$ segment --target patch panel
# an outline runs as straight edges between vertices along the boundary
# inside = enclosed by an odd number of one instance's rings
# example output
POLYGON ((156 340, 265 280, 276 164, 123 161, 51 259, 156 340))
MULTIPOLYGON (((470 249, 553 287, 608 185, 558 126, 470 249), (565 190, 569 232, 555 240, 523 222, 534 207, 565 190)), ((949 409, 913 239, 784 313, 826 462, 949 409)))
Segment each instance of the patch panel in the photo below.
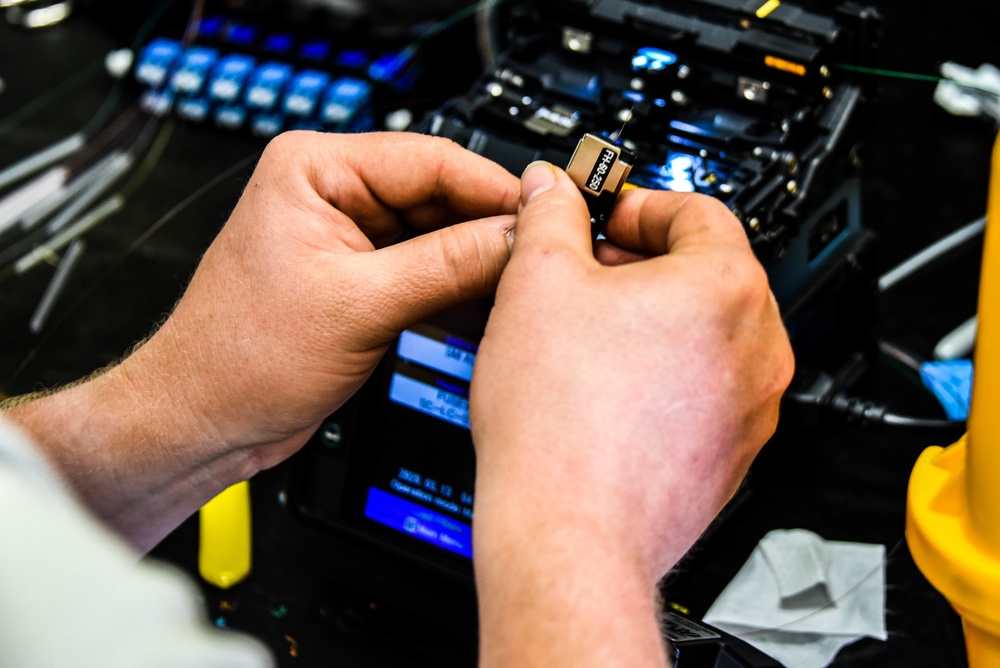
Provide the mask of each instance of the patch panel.
POLYGON ((251 23, 222 16, 208 16, 199 22, 194 45, 166 37, 153 38, 139 53, 133 72, 136 80, 146 89, 140 97, 143 110, 159 117, 171 112, 181 119, 195 123, 209 122, 228 130, 245 130, 264 138, 292 128, 338 131, 360 131, 374 128, 373 105, 380 99, 392 99, 413 86, 421 69, 415 50, 398 44, 382 45, 372 40, 364 45, 351 43, 344 36, 328 39, 280 30, 267 31, 251 23))

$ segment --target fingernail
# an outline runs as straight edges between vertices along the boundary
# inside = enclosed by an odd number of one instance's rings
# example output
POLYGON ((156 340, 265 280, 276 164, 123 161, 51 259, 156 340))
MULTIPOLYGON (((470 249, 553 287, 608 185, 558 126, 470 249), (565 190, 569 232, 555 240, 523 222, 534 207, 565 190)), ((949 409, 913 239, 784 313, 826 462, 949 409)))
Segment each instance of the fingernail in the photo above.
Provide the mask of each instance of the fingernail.
POLYGON ((527 204, 534 196, 551 188, 555 182, 555 174, 550 163, 543 161, 535 161, 528 165, 521 176, 521 200, 522 204, 527 204))
POLYGON ((511 228, 506 232, 505 236, 508 246, 509 250, 512 250, 514 242, 515 233, 515 229, 511 228))

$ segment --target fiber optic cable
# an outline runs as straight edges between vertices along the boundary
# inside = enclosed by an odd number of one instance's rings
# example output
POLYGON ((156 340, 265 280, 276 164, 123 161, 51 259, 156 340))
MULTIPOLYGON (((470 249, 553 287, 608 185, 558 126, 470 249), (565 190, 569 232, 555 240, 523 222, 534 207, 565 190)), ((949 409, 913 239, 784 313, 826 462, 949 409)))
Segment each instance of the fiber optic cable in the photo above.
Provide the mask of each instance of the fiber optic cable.
POLYGON ((71 155, 86 144, 87 138, 81 131, 63 139, 5 169, 0 172, 0 190, 57 162, 71 155))
POLYGON ((386 80, 403 71, 410 63, 421 47, 429 40, 445 31, 464 19, 477 14, 482 10, 479 2, 472 3, 435 23, 421 32, 412 41, 384 63, 377 62, 369 68, 369 77, 376 80, 386 80))
POLYGON ((120 210, 146 179, 159 161, 173 131, 174 124, 171 120, 161 128, 144 159, 130 180, 117 192, 107 198, 92 209, 84 213, 82 209, 74 214, 80 216, 71 224, 63 223, 54 236, 39 245, 16 261, 13 268, 15 275, 20 275, 41 263, 115 213, 120 210))
MULTIPOLYGON (((55 100, 84 83, 103 69, 104 61, 103 56, 24 105, 16 111, 0 121, 0 134, 3 134, 46 107, 55 100)), ((119 81, 113 88, 94 116, 81 131, 85 135, 91 135, 104 123, 119 99, 122 85, 119 81)), ((168 9, 174 4, 177 0, 165 0, 152 9, 146 20, 138 30, 129 48, 134 51, 146 38, 168 9)))
POLYGON ((138 116, 138 108, 133 105, 111 126, 89 141, 83 132, 76 133, 44 149, 0 172, 0 189, 35 173, 61 160, 68 159, 66 164, 55 168, 0 200, 0 233, 10 228, 25 211, 37 204, 63 186, 73 173, 84 168, 86 161, 98 150, 124 134, 132 120, 138 116))
POLYGON ((91 78, 101 72, 103 64, 103 58, 90 64, 22 106, 15 112, 0 120, 0 136, 46 107, 55 100, 72 91, 87 82, 91 78))
POLYGON ((0 235, 17 225, 23 215, 48 197, 54 195, 65 183, 69 174, 69 169, 63 166, 53 168, 37 177, 19 189, 0 200, 0 235))
POLYGON ((963 88, 973 90, 996 97, 996 91, 974 86, 948 77, 933 75, 852 65, 844 63, 835 63, 834 67, 845 71, 871 75, 886 78, 894 78, 915 81, 922 81, 936 83, 947 82, 963 88))
MULTIPOLYGON (((27 206, 23 201, 17 210, 12 209, 10 218, 0 217, 0 229, 5 229, 21 220, 28 232, 27 236, 0 250, 0 268, 34 248, 47 246, 47 237, 70 223, 73 217, 79 215, 104 191, 120 178, 148 146, 151 133, 161 125, 159 119, 141 119, 137 106, 133 105, 115 123, 104 130, 85 150, 62 165, 51 170, 58 173, 63 181, 51 184, 45 200, 35 197, 33 205, 27 206), (67 206, 68 212, 59 213, 54 221, 43 230, 30 231, 30 227, 48 215, 54 214, 63 206, 67 206), (72 202, 72 198, 64 197, 59 207, 48 206, 49 202, 60 199, 60 193, 65 194, 63 187, 76 190, 75 198, 84 197, 83 203, 72 202), (107 153, 86 165, 84 161, 99 148, 109 148, 107 153), (75 179, 84 178, 83 184, 75 184, 75 179), (134 137, 128 147, 124 146, 129 137, 134 137), (67 184, 66 180, 75 175, 74 182, 67 184), (85 175, 92 171, 89 182, 85 175), (105 169, 98 169, 103 162, 105 169)), ((7 197, 11 197, 24 190, 27 186, 22 187, 7 197)), ((10 277, 8 273, 0 275, 0 279, 10 277)), ((87 221, 94 222, 88 215, 87 221)))
POLYGON ((40 222, 54 213, 63 206, 66 202, 80 194, 83 189, 89 186, 115 161, 124 154, 120 151, 113 151, 106 156, 49 195, 21 214, 18 221, 21 229, 26 231, 32 229, 40 222))
POLYGON ((485 67, 492 67, 497 57, 498 52, 496 34, 494 23, 495 9, 500 0, 480 0, 477 7, 476 19, 477 39, 481 58, 485 67))
POLYGON ((79 215, 84 212, 132 166, 135 157, 127 152, 122 154, 115 155, 107 165, 94 177, 93 181, 81 190, 78 196, 45 226, 46 233, 55 234, 72 222, 79 215))
MULTIPOLYGON (((148 118, 140 128, 135 122, 139 115, 138 104, 133 104, 112 124, 87 142, 85 130, 77 134, 78 142, 69 150, 60 152, 70 160, 50 176, 48 196, 57 196, 72 175, 80 176, 105 160, 106 156, 88 164, 94 154, 110 145, 109 154, 120 153, 107 161, 105 169, 99 170, 91 183, 84 183, 75 196, 63 198, 68 205, 63 212, 56 214, 57 207, 44 205, 37 196, 18 200, 18 210, 7 211, 18 216, 0 216, 0 232, 25 214, 29 216, 29 223, 36 224, 47 215, 57 214, 46 228, 47 233, 56 237, 45 240, 36 234, 0 251, 0 267, 20 256, 13 273, 17 275, 36 265, 44 255, 64 246, 122 208, 130 192, 121 191, 95 207, 93 211, 85 213, 90 206, 127 171, 148 145, 150 133, 160 125, 160 119, 148 118), (129 135, 136 135, 128 149, 116 150, 113 146, 124 142, 129 135), (42 256, 30 251, 32 247, 43 252, 42 256), (73 222, 82 213, 82 219, 73 222)), ((165 0, 157 8, 139 31, 136 42, 143 38, 174 0, 165 0)), ((52 148, 41 151, 13 167, 21 172, 39 168, 37 156, 51 159, 52 148)), ((204 0, 197 0, 188 19, 185 39, 189 39, 202 14, 204 0)), ((132 191, 148 175, 151 163, 145 160, 143 165, 150 165, 138 181, 132 180, 132 191)), ((99 111, 85 129, 103 122, 103 111, 99 111)), ((110 95, 101 109, 112 109, 114 101, 110 95)), ((161 143, 152 164, 158 159, 163 147, 161 143)), ((156 136, 165 142, 170 132, 156 136)))
MULTIPOLYGON (((77 149, 78 155, 72 156, 65 162, 51 169, 13 191, 0 201, 0 233, 7 231, 33 212, 44 211, 54 213, 56 209, 49 206, 58 201, 60 193, 65 194, 66 190, 75 189, 71 183, 102 163, 102 157, 91 163, 87 163, 98 149, 121 142, 122 138, 137 132, 143 135, 133 121, 138 117, 138 108, 132 108, 124 114, 111 126, 107 128, 83 150, 77 149)), ((140 150, 140 144, 134 141, 131 150, 137 154, 140 150)), ((63 204, 69 201, 70 197, 63 197, 63 204)), ((6 256, 6 252, 0 251, 0 256, 6 256)), ((0 259, 0 266, 5 262, 0 259)))
MULTIPOLYGON (((196 201, 223 182, 258 159, 261 152, 254 152, 231 166, 200 187, 162 216, 134 241, 113 261, 107 265, 103 273, 87 286, 68 308, 61 315, 58 322, 50 328, 49 334, 43 337, 24 358, 1 387, 9 387, 37 355, 61 322, 112 272, 132 253, 163 227, 196 201)), ((122 193, 127 191, 130 195, 137 187, 131 180, 122 190, 109 198, 74 224, 74 228, 82 228, 86 225, 88 230, 122 207, 125 201, 122 193)), ((43 257, 49 257, 58 243, 60 249, 82 233, 71 235, 72 229, 66 229, 49 244, 48 252, 36 260, 41 262, 43 257)), ((158 137, 144 163, 138 168, 136 175, 151 172, 152 166, 147 168, 145 163, 155 164, 156 160, 149 157, 156 153, 161 152, 167 141, 158 137)))
POLYGON ((80 218, 72 225, 54 237, 47 243, 35 249, 16 262, 14 266, 14 274, 21 274, 51 257, 58 251, 121 209, 125 203, 124 199, 116 194, 103 202, 80 218))
POLYGON ((877 284, 880 292, 884 292, 911 276, 933 261, 982 233, 985 228, 985 216, 973 221, 940 239, 880 276, 877 284))
POLYGON ((81 257, 85 247, 83 241, 77 239, 69 247, 60 262, 30 321, 29 326, 30 331, 36 334, 40 332, 49 316, 56 301, 64 289, 69 276, 81 257))
MULTIPOLYGON (((118 103, 124 83, 120 81, 113 86, 111 91, 90 121, 79 131, 54 144, 39 151, 0 171, 0 190, 77 152, 98 134, 98 129, 102 127, 118 103)), ((0 123, 0 132, 4 132, 37 111, 59 95, 53 95, 54 91, 36 99, 0 123)), ((133 51, 141 43, 167 10, 177 0, 164 0, 155 7, 137 33, 132 46, 133 51)), ((186 41, 192 33, 192 26, 196 27, 203 9, 203 0, 195 0, 185 34, 186 41)), ((75 77, 70 79, 67 88, 71 88, 76 85, 75 77)))

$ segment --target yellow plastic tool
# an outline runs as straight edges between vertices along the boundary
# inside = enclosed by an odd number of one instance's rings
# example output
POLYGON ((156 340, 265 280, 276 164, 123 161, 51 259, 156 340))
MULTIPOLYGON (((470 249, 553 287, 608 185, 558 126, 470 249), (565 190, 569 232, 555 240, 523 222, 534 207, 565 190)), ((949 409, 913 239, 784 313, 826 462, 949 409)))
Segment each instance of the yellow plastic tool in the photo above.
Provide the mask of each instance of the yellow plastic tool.
POLYGON ((974 364, 975 373, 967 433, 956 443, 947 448, 931 447, 923 452, 915 465, 910 478, 907 507, 907 539, 913 558, 928 580, 943 594, 962 617, 970 668, 1000 667, 1000 484, 996 481, 1000 470, 1000 340, 1000 140, 998 136, 992 155, 991 178, 978 307, 978 328, 974 364))
POLYGON ((204 505, 200 511, 199 572, 206 581, 221 588, 228 588, 240 582, 251 572, 251 528, 249 482, 243 481, 228 488, 204 505))

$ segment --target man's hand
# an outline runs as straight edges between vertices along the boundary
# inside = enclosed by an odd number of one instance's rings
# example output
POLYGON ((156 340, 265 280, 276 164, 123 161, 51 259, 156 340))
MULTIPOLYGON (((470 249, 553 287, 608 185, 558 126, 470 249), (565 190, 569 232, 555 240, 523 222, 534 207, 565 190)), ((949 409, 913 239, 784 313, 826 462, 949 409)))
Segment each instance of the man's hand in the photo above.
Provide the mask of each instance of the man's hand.
POLYGON ((8 412, 35 436, 62 474, 97 513, 139 546, 147 548, 224 487, 282 460, 299 448, 324 419, 362 385, 395 335, 437 309, 492 292, 510 252, 506 235, 513 225, 518 193, 517 180, 497 165, 446 140, 406 134, 341 135, 290 132, 270 142, 228 223, 208 250, 176 310, 153 337, 117 367, 89 382, 8 412), (412 231, 435 231, 389 246, 412 231))
POLYGON ((740 224, 720 202, 703 196, 645 191, 624 193, 605 232, 611 242, 592 249, 587 211, 581 194, 561 170, 537 164, 526 171, 513 249, 477 359, 471 394, 472 431, 478 457, 475 546, 483 632, 482 665, 663 665, 663 648, 655 621, 653 592, 657 579, 682 556, 736 489, 755 454, 775 429, 780 397, 794 368, 790 347, 763 269, 754 257, 740 224))

